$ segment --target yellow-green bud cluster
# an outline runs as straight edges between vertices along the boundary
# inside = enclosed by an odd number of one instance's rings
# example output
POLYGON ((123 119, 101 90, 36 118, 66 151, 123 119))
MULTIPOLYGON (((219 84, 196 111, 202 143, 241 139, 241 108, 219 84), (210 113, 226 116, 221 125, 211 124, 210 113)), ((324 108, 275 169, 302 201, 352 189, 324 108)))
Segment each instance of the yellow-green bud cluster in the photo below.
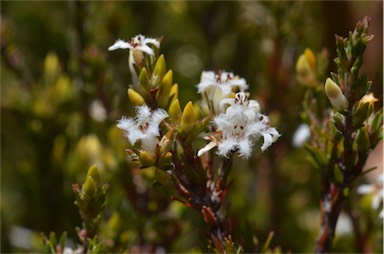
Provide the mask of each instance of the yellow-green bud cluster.
POLYGON ((145 56, 148 58, 148 62, 143 60, 143 66, 140 70, 138 80, 138 88, 134 89, 128 89, 128 95, 129 99, 133 105, 138 106, 145 104, 149 105, 153 107, 158 107, 168 109, 171 103, 177 98, 178 90, 178 85, 173 83, 173 73, 171 69, 167 71, 166 66, 164 55, 160 55, 157 59, 154 59, 154 67, 152 67, 150 63, 153 56, 145 56))

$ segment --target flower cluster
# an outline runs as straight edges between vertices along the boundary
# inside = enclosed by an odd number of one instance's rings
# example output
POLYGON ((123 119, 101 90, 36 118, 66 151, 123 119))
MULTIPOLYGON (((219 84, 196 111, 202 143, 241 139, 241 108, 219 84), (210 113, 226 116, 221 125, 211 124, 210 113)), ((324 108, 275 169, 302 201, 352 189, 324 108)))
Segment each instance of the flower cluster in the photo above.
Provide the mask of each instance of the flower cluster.
POLYGON ((211 71, 203 71, 201 77, 201 81, 197 86, 199 94, 205 94, 208 101, 203 101, 202 108, 207 109, 217 115, 213 119, 216 129, 215 133, 206 137, 206 139, 212 141, 203 148, 198 151, 198 157, 215 147, 218 148, 217 154, 224 157, 228 157, 229 152, 238 150, 241 157, 249 158, 251 155, 253 144, 262 136, 264 140, 261 150, 266 150, 280 135, 275 128, 271 128, 268 117, 260 113, 260 108, 259 103, 255 100, 249 100, 249 96, 244 92, 249 87, 245 79, 239 77, 230 72, 222 71, 215 72, 211 71), (239 92, 234 94, 237 90, 239 92))
MULTIPOLYGON (((198 93, 203 94, 204 99, 201 105, 202 109, 208 112, 213 124, 209 129, 215 129, 215 133, 206 136, 211 142, 197 152, 198 157, 215 147, 219 148, 216 154, 227 158, 230 152, 239 151, 239 157, 250 158, 253 146, 262 136, 264 141, 260 150, 265 151, 280 135, 275 128, 271 127, 267 116, 260 113, 260 106, 256 100, 249 100, 249 96, 244 91, 249 87, 245 79, 228 72, 220 70, 216 72, 210 71, 202 71, 200 83, 197 84, 198 93)), ((124 117, 118 121, 117 127, 124 130, 129 141, 134 146, 139 139, 141 142, 141 150, 149 152, 153 154, 159 141, 159 124, 169 116, 165 110, 161 109, 151 110, 143 99, 135 105, 141 105, 136 108, 136 119, 124 117)), ((147 75, 144 67, 140 73, 141 79, 140 81, 132 67, 133 63, 140 69, 144 55, 156 57, 152 48, 148 44, 160 48, 160 40, 145 37, 137 34, 129 43, 118 39, 108 50, 125 49, 130 49, 130 66, 136 89, 140 83, 145 82, 147 75)), ((185 108, 179 124, 184 133, 191 132, 195 124, 196 117, 194 111, 190 109, 193 105, 190 101, 185 108), (186 121, 191 118, 194 121, 186 121)), ((156 96, 156 104, 162 107, 167 105, 166 101, 162 104, 161 97, 167 98, 171 96, 170 91, 162 84, 172 84, 172 80, 167 81, 170 75, 165 75, 157 90, 161 91, 156 96)), ((176 106, 171 103, 168 111, 173 119, 178 119, 178 114, 174 113, 176 106)), ((164 73, 156 67, 155 73, 164 73)), ((132 88, 127 93, 132 96, 132 88)), ((177 97, 174 101, 178 104, 177 97)))
POLYGON ((261 147, 261 151, 265 151, 271 144, 277 140, 280 135, 276 129, 270 126, 268 117, 260 113, 260 108, 259 103, 255 100, 250 100, 247 94, 243 92, 240 92, 236 94, 235 98, 228 98, 221 101, 223 105, 228 104, 229 106, 224 113, 221 113, 213 119, 218 131, 213 135, 209 135, 208 138, 211 142, 208 144, 198 152, 198 156, 200 156, 206 152, 217 146, 218 148, 217 154, 226 158, 230 152, 239 151, 240 157, 249 158, 252 152, 252 148, 255 142, 261 137, 263 137, 264 141, 261 147))

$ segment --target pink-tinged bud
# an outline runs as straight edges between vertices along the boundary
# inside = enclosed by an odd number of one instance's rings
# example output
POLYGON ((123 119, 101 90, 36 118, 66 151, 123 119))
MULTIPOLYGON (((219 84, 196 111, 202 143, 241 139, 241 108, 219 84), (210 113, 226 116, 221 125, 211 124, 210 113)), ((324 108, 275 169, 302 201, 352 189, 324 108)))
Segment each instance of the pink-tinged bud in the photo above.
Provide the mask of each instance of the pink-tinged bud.
POLYGON ((325 85, 325 92, 333 107, 338 111, 342 111, 348 108, 349 103, 339 86, 331 79, 327 78, 325 85))

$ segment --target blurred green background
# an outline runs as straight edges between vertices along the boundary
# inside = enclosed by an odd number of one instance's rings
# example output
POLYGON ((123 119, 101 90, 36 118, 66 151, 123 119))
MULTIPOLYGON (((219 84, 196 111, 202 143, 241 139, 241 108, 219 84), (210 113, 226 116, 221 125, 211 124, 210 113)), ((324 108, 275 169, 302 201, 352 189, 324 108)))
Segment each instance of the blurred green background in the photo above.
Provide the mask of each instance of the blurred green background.
MULTIPOLYGON (((301 102, 304 91, 295 78, 295 61, 307 46, 315 52, 329 49, 329 71, 335 71, 335 34, 346 36, 358 20, 368 15, 372 18, 370 32, 376 36, 368 45, 364 68, 373 84, 375 97, 382 95, 383 65, 383 1, 238 1, 234 2, 198 1, 59 1, 1 1, 1 248, 1 252, 38 251, 41 246, 40 232, 46 233, 67 231, 70 238, 78 242, 75 227, 81 227, 80 217, 75 206, 71 184, 83 181, 89 166, 95 164, 100 167, 102 180, 111 184, 100 233, 107 245, 106 250, 119 252, 136 247, 145 252, 153 250, 148 247, 159 246, 167 252, 198 251, 201 243, 203 223, 197 213, 167 199, 170 189, 154 190, 148 182, 145 206, 141 205, 136 183, 125 157, 126 140, 115 126, 116 119, 133 112, 126 94, 131 79, 127 63, 128 51, 107 52, 107 48, 119 38, 127 40, 140 33, 152 37, 164 36, 160 51, 166 56, 167 68, 174 70, 174 79, 179 85, 179 97, 183 105, 189 100, 198 100, 195 84, 199 83, 201 71, 222 69, 233 72, 246 79, 250 87, 251 96, 257 99, 283 136, 269 151, 255 157, 249 162, 239 160, 231 174, 235 180, 228 199, 230 205, 228 211, 238 229, 237 240, 246 239, 251 227, 262 243, 271 230, 275 232, 271 246, 280 246, 284 252, 312 252, 318 231, 319 176, 307 161, 305 150, 291 146, 292 135, 300 123, 301 102), (27 232, 26 237, 20 237, 21 232, 27 232)), ((351 234, 346 234, 336 240, 335 250, 354 251, 351 234)))

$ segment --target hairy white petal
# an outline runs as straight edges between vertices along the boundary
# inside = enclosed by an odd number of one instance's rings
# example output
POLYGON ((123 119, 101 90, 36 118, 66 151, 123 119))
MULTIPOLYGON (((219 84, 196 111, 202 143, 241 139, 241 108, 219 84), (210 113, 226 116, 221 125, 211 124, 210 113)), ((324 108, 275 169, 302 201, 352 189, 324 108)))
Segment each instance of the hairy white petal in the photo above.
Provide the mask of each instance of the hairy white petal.
POLYGON ((135 122, 131 119, 124 116, 119 120, 117 122, 117 127, 126 131, 128 131, 135 126, 135 122))
POLYGON ((231 138, 225 138, 218 146, 218 154, 224 157, 227 157, 229 152, 233 149, 235 149, 237 144, 236 140, 231 138))
POLYGON ((240 156, 245 158, 249 158, 251 156, 252 150, 252 143, 250 139, 242 139, 238 144, 240 156))
POLYGON ((151 112, 150 108, 146 105, 141 105, 143 106, 138 106, 134 109, 136 109, 136 117, 138 122, 148 121, 149 120, 151 116, 151 112))
POLYGON ((149 38, 145 38, 144 41, 145 44, 151 44, 157 47, 158 48, 160 47, 160 43, 157 39, 149 38))
POLYGON ((113 45, 108 48, 109 51, 112 51, 118 49, 132 49, 132 48, 131 44, 124 41, 120 39, 118 39, 113 45))
POLYGON ((165 119, 169 116, 168 113, 164 110, 162 109, 158 109, 153 112, 152 117, 154 125, 158 125, 165 119))
POLYGON ((221 92, 225 95, 229 95, 232 91, 232 87, 236 85, 226 84, 225 82, 224 84, 220 84, 220 88, 221 92))
POLYGON ((261 135, 261 133, 265 126, 260 122, 251 122, 253 123, 249 123, 245 128, 245 135, 250 138, 258 139, 261 135))
POLYGON ((149 54, 147 55, 152 55, 153 57, 154 53, 153 49, 146 45, 143 45, 138 47, 137 46, 136 50, 139 50, 143 52, 149 54))
POLYGON ((261 110, 259 103, 255 100, 251 100, 249 101, 249 105, 248 107, 250 108, 256 113, 260 112, 260 108, 261 110))

